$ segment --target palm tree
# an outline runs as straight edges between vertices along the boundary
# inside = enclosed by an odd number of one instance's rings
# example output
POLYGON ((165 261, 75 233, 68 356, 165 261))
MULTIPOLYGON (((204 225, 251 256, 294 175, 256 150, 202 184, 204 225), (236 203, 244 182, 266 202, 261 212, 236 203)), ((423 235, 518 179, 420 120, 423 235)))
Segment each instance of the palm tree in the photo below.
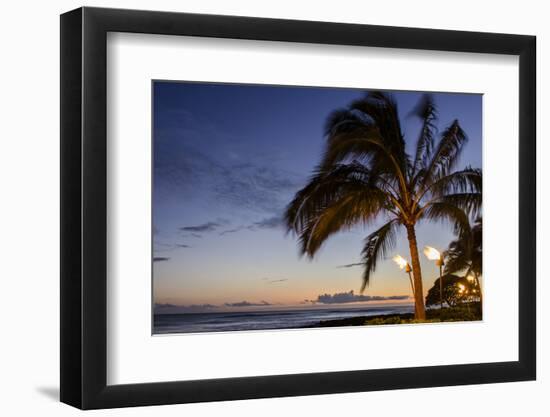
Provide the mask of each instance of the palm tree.
POLYGON ((474 223, 471 227, 469 233, 464 233, 455 240, 450 243, 448 249, 444 252, 445 262, 445 273, 453 273, 461 271, 466 271, 464 276, 473 275, 479 293, 480 302, 482 299, 482 292, 478 277, 482 274, 482 217, 477 217, 474 223))
POLYGON ((420 220, 450 220, 457 234, 467 233, 469 228, 468 216, 479 211, 481 206, 481 170, 470 168, 454 171, 467 137, 456 119, 441 134, 439 140, 436 126, 437 114, 433 98, 425 94, 411 114, 421 119, 421 127, 414 156, 407 153, 398 115, 397 105, 392 96, 382 92, 370 92, 344 109, 337 110, 328 117, 325 128, 326 144, 322 160, 306 186, 298 192, 286 209, 285 218, 287 229, 298 236, 301 254, 313 258, 325 241, 333 234, 360 225, 369 226, 382 217, 385 223, 365 238, 361 262, 364 266, 362 292, 367 286, 379 260, 383 258, 394 245, 397 231, 400 225, 406 229, 412 263, 415 291, 415 317, 420 320, 425 319, 421 271, 415 227, 420 220))

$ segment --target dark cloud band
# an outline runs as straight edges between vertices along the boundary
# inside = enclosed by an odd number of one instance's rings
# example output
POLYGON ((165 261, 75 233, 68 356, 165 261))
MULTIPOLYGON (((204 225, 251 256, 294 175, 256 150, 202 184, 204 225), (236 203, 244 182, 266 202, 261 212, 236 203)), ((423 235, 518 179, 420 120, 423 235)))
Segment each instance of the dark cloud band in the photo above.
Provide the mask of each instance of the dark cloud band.
POLYGON ((346 303, 359 302, 380 301, 401 300, 405 300, 410 297, 406 295, 380 296, 374 296, 358 294, 355 294, 353 290, 349 292, 345 292, 332 294, 324 294, 317 297, 316 303, 325 304, 333 304, 346 303))

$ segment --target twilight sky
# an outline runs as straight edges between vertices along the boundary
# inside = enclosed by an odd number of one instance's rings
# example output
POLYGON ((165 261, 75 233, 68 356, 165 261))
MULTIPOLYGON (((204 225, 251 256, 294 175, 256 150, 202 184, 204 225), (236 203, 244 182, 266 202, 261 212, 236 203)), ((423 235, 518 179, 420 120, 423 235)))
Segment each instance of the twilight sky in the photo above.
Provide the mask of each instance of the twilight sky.
MULTIPOLYGON (((299 257, 297 242, 292 235, 286 235, 280 220, 285 207, 297 191, 304 186, 320 158, 324 143, 323 128, 326 117, 335 109, 343 107, 364 94, 364 90, 349 89, 168 82, 156 82, 153 86, 154 193, 153 198, 154 243, 153 289, 155 303, 183 306, 179 311, 237 310, 312 305, 304 300, 318 301, 317 306, 360 300, 361 267, 343 268, 339 266, 359 261, 364 237, 376 228, 359 228, 331 237, 313 261, 299 257)), ((467 165, 482 167, 482 95, 434 93, 439 115, 439 129, 443 130, 456 117, 470 138, 457 169, 467 165)), ((410 286, 406 275, 389 258, 379 263, 364 296, 410 296, 410 286)), ((408 115, 422 93, 394 91, 409 152, 413 151, 419 129, 419 122, 408 115)), ((445 223, 423 223, 416 228, 419 248, 429 245, 443 250, 453 238, 450 225, 445 223)), ((436 278, 437 268, 421 254, 424 288, 426 293, 436 278)), ((394 252, 410 259, 404 230, 399 234, 394 252)))

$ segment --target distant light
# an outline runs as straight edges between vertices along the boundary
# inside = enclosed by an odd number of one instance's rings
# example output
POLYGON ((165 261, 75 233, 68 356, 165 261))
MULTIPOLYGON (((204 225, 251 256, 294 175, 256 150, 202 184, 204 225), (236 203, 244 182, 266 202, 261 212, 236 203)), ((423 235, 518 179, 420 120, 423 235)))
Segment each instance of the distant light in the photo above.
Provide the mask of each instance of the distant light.
POLYGON ((467 277, 467 279, 470 283, 474 281, 474 279, 475 279, 473 275, 469 274, 467 277))
POLYGON ((465 286, 462 284, 460 284, 458 285, 460 293, 463 293, 465 290, 465 286))
POLYGON ((432 247, 428 246, 427 245, 424 249, 424 253, 425 255, 429 260, 436 261, 441 259, 441 253, 436 249, 432 247))
POLYGON ((392 258, 392 259, 399 267, 401 270, 407 267, 408 263, 404 258, 399 255, 397 255, 392 258))

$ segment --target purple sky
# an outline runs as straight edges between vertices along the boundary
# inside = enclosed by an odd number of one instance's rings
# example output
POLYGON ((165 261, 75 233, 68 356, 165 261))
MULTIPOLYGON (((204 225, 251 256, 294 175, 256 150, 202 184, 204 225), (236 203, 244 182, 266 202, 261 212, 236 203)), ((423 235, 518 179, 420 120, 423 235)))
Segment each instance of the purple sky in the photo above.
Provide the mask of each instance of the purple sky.
MULTIPOLYGON (((358 228, 331 238, 313 261, 299 258, 297 242, 292 235, 286 235, 280 221, 285 206, 305 183, 319 161, 324 142, 322 131, 326 117, 335 109, 343 107, 364 94, 364 90, 350 89, 166 82, 154 82, 154 194, 153 198, 154 236, 154 301, 160 304, 166 303, 187 306, 188 311, 201 311, 219 308, 233 310, 243 308, 280 308, 308 304, 303 300, 317 300, 319 295, 340 294, 334 300, 351 300, 358 295, 361 284, 361 269, 337 267, 359 261, 363 238, 373 229, 358 228), (355 290, 352 296, 341 296, 355 290)), ((440 131, 457 117, 470 139, 458 166, 482 167, 482 95, 436 93, 434 97, 438 108, 440 131)), ((364 294, 368 296, 410 295, 410 287, 405 275, 388 259, 381 262, 364 294)), ((422 94, 415 92, 394 92, 409 153, 413 151, 419 129, 418 120, 407 116, 422 94)), ((420 224, 417 233, 419 247, 429 245, 444 249, 453 237, 449 224, 420 224)), ((424 259, 422 263, 425 291, 432 285, 437 273, 435 266, 424 259)), ((394 253, 409 258, 405 235, 400 233, 394 253)))

